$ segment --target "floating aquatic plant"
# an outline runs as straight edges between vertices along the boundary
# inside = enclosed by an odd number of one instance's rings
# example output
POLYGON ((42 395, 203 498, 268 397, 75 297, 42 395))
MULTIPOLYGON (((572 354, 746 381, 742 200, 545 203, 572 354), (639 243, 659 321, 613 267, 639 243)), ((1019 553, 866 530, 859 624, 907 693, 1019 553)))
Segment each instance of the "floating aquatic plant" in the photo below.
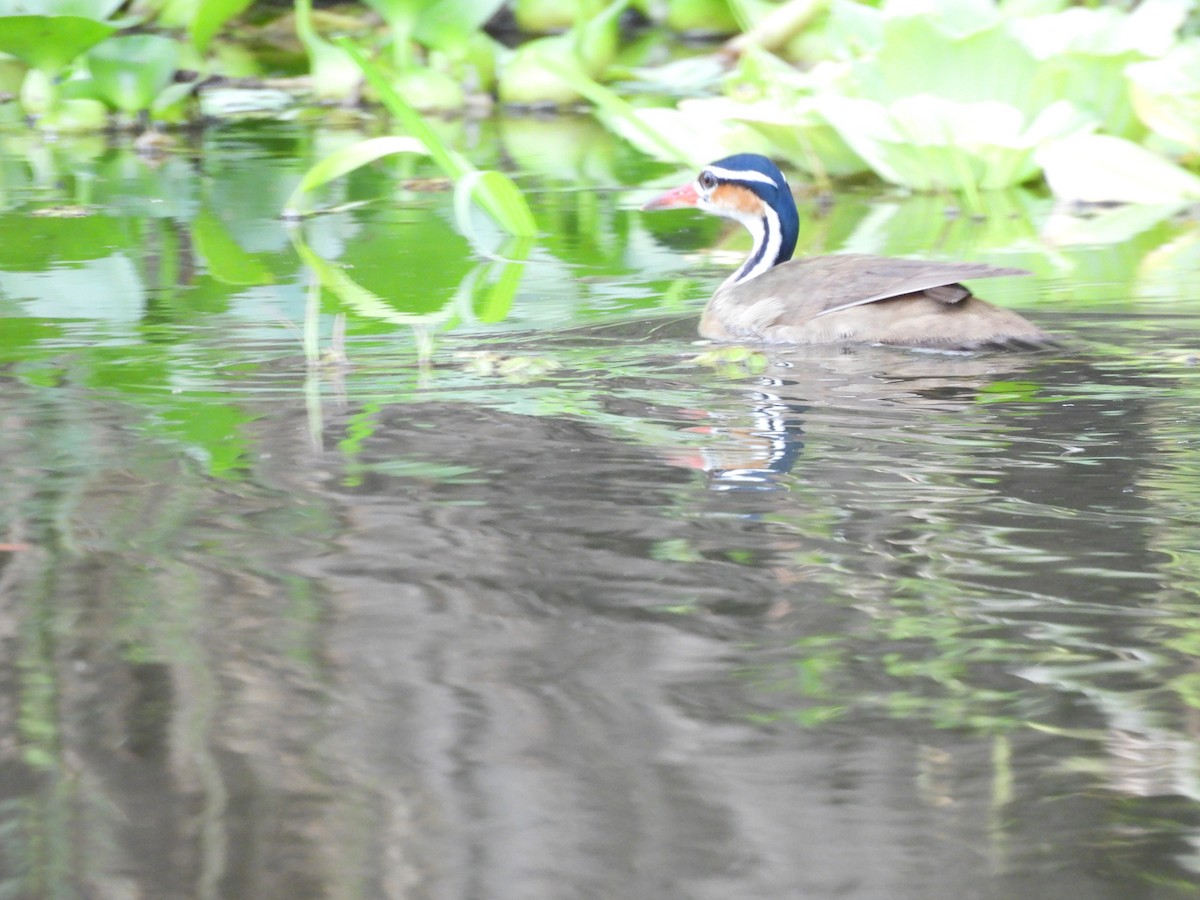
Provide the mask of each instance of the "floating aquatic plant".
POLYGON ((118 31, 118 24, 106 21, 118 5, 108 0, 51 0, 20 2, 5 0, 0 6, 0 52, 11 54, 30 67, 21 86, 21 104, 27 114, 38 118, 42 127, 51 130, 86 130, 104 127, 106 109, 94 99, 62 98, 58 82, 60 75, 84 53, 118 31))
POLYGON ((1114 202, 1157 204, 1178 204, 1200 200, 1200 178, 1136 143, 1110 135, 1078 135, 1071 138, 1054 142, 1040 149, 1037 155, 1048 183, 1056 196, 1069 200, 1095 203, 1114 202))
POLYGON ((619 33, 619 18, 629 0, 614 0, 593 17, 580 17, 569 31, 563 34, 536 39, 520 46, 502 65, 498 85, 498 96, 503 102, 524 105, 564 105, 579 101, 582 97, 575 79, 564 77, 564 70, 588 79, 599 78, 611 62, 616 52, 619 33))
POLYGON ((1200 39, 1193 39, 1174 48, 1160 59, 1134 64, 1126 69, 1133 106, 1141 120, 1157 135, 1178 145, 1185 153, 1200 154, 1200 39))

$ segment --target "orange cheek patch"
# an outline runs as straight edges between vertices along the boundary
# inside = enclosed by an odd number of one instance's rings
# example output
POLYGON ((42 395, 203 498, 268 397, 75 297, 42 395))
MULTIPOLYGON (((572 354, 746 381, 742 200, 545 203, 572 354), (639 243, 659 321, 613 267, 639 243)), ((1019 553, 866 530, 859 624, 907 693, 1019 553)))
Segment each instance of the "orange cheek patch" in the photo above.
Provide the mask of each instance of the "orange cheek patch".
POLYGON ((736 185, 728 184, 721 184, 713 191, 709 200, 715 205, 745 214, 759 216, 763 211, 763 201, 751 191, 736 185))

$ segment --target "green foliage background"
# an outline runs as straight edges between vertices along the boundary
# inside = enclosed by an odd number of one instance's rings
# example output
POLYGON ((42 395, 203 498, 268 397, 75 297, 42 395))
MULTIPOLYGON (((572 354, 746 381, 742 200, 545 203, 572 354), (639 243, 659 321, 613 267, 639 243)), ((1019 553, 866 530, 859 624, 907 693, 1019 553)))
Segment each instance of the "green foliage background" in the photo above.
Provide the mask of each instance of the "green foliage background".
MULTIPOLYGON (((370 108, 392 95, 425 114, 475 117, 498 104, 561 109, 590 106, 608 127, 657 159, 692 165, 742 149, 769 153, 819 184, 864 176, 918 191, 956 191, 978 206, 980 193, 1044 178, 1056 196, 1082 201, 1185 202, 1200 199, 1200 181, 1191 170, 1200 151, 1200 43, 1195 0, 1078 4, 1060 0, 634 0, 555 2, 524 0, 381 0, 313 8, 309 0, 286 6, 231 0, 5 0, 0 12, 0 85, 9 87, 8 121, 52 132, 177 125, 247 113, 289 116, 365 102, 370 108)), ((426 147, 454 178, 465 175, 446 147, 426 147)), ((474 184, 486 208, 504 219, 487 181, 474 184)), ((429 144, 415 120, 400 115, 400 130, 429 144)))

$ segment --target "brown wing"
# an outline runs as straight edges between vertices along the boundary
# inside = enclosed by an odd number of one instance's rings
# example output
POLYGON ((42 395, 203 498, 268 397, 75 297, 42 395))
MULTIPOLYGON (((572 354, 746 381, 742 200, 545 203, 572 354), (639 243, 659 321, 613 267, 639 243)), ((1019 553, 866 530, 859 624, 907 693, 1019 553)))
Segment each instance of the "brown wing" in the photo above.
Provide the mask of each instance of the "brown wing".
POLYGON ((699 327, 702 336, 715 340, 753 340, 771 343, 811 344, 847 341, 963 349, 995 345, 1037 345, 1051 342, 1051 337, 1014 312, 987 303, 974 296, 959 280, 1029 274, 1025 270, 970 263, 945 263, 858 255, 844 255, 793 260, 732 288, 718 290, 706 308, 699 327))
POLYGON ((780 300, 778 324, 796 322, 843 309, 919 292, 942 303, 953 304, 972 295, 957 282, 970 279, 1031 274, 1023 269, 999 267, 978 263, 942 262, 848 254, 797 259, 780 265, 734 289, 737 305, 752 305, 774 298, 780 300))

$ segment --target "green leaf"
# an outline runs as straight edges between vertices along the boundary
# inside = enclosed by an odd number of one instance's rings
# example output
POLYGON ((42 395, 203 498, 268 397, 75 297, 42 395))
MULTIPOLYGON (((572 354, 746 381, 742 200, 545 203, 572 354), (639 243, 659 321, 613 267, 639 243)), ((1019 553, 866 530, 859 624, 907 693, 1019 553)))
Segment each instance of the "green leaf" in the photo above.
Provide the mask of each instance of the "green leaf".
POLYGON ((109 19, 117 10, 125 4, 126 0, 0 0, 0 17, 25 16, 33 15, 54 17, 69 16, 81 17, 101 21, 109 19))
POLYGON ((1124 71, 1129 81, 1133 106, 1140 119, 1158 135, 1181 144, 1193 153, 1200 152, 1200 40, 1194 39, 1178 46, 1161 59, 1129 65, 1124 71))
POLYGON ((201 0, 192 20, 190 29, 193 44, 197 50, 203 53, 215 35, 225 23, 248 8, 253 0, 201 0))
POLYGON ((495 14, 504 4, 504 0, 441 0, 428 5, 421 13, 414 30, 414 37, 422 44, 428 47, 445 50, 458 48, 468 42, 495 14))
POLYGON ((914 15, 885 19, 884 42, 877 54, 857 62, 852 70, 858 96, 887 103, 906 97, 925 93, 964 103, 993 101, 1009 103, 1028 116, 1034 115, 1044 104, 1037 81, 1037 62, 1027 48, 993 15, 986 18, 992 23, 983 28, 957 27, 931 16, 914 15))
POLYGON ((630 0, 614 0, 596 15, 580 17, 571 33, 576 54, 583 66, 584 71, 591 77, 598 78, 602 76, 615 56, 618 42, 620 18, 630 0))
POLYGON ((413 107, 428 113, 437 112, 451 112, 461 110, 466 102, 465 93, 460 83, 445 72, 426 67, 409 68, 395 77, 394 86, 398 93, 413 107))
POLYGON ((577 66, 565 65, 548 58, 541 61, 543 65, 599 108, 605 116, 615 121, 624 121, 629 128, 636 129, 643 140, 658 148, 663 158, 688 162, 695 165, 702 165, 712 159, 704 156, 696 148, 677 141, 655 126, 635 108, 612 91, 582 73, 577 66))
POLYGON ((531 106, 548 104, 564 106, 577 102, 584 94, 573 86, 572 80, 563 76, 560 70, 569 70, 582 78, 587 78, 576 55, 573 43, 569 35, 557 35, 533 40, 521 45, 504 63, 499 76, 498 94, 502 103, 531 106))
POLYGON ((502 102, 522 105, 551 104, 562 106, 573 103, 588 95, 580 86, 580 79, 589 82, 605 73, 615 54, 618 36, 619 17, 629 0, 615 0, 594 16, 579 18, 568 33, 540 38, 521 45, 504 64, 500 77, 499 95, 502 102), (576 77, 566 77, 562 73, 565 69, 576 77))
POLYGON ((75 133, 94 132, 102 130, 108 125, 108 112, 103 103, 98 100, 87 98, 71 98, 62 100, 38 120, 38 127, 46 132, 75 133))
POLYGON ((610 129, 646 154, 664 161, 698 166, 736 152, 757 152, 770 155, 775 148, 769 140, 749 126, 737 120, 736 113, 744 106, 722 98, 698 98, 681 101, 677 109, 658 107, 628 108, 627 112, 613 113, 607 102, 599 116, 610 129))
POLYGON ((100 44, 89 53, 87 61, 89 70, 102 98, 115 108, 125 113, 134 114, 150 108, 159 94, 172 82, 178 61, 178 46, 176 42, 163 36, 144 34, 113 38, 100 44))
POLYGON ((113 25, 78 16, 15 15, 0 18, 0 52, 9 53, 32 67, 53 75, 58 73, 82 54, 114 33, 118 29, 113 25))
POLYGON ((708 119, 724 123, 732 121, 742 122, 767 139, 772 146, 771 155, 781 156, 810 175, 816 177, 846 177, 859 174, 869 169, 865 161, 853 150, 820 112, 812 97, 796 96, 784 100, 766 99, 751 104, 739 103, 723 98, 714 98, 710 101, 695 100, 681 102, 680 107, 707 108, 708 119))
POLYGON ((355 63, 377 93, 382 103, 410 134, 422 143, 434 160, 447 176, 456 179, 472 168, 459 155, 449 148, 434 129, 408 104, 402 99, 382 72, 369 61, 359 47, 347 38, 342 38, 336 43, 355 63))
POLYGON ((1013 20, 1011 28, 1041 62, 1039 81, 1044 96, 1065 99, 1094 114, 1107 132, 1136 140, 1144 135, 1144 128, 1135 114, 1125 73, 1129 65, 1164 53, 1176 42, 1176 33, 1186 17, 1186 4, 1180 0, 1147 0, 1128 13, 1108 5, 1095 8, 1073 7, 1057 14, 1013 20))
POLYGON ((886 106, 874 101, 829 95, 817 98, 817 107, 847 142, 885 181, 923 191, 997 189, 1021 184, 1038 174, 1033 150, 1044 143, 1091 127, 1091 120, 1066 103, 1052 105, 1030 123, 1015 106, 998 102, 960 103, 926 94, 904 98, 886 106))
POLYGON ((344 50, 325 40, 317 31, 313 23, 311 0, 296 0, 294 10, 297 34, 309 57, 309 70, 316 99, 343 101, 356 94, 362 82, 362 75, 360 69, 344 50))
POLYGON ((1107 135, 1080 135, 1055 142, 1041 149, 1036 156, 1044 170, 1046 179, 1055 195, 1062 199, 1086 202, 1117 202, 1163 204, 1177 203, 1183 200, 1200 200, 1200 178, 1130 141, 1107 135))
POLYGON ((198 86, 199 81, 178 82, 167 85, 155 98, 150 108, 153 120, 179 124, 187 121, 187 111, 185 105, 187 98, 195 92, 198 86))
POLYGON ((1187 17, 1189 3, 1178 0, 1146 0, 1127 13, 1110 5, 1096 8, 1074 7, 1054 14, 1015 19, 1011 27, 1040 60, 1073 53, 1100 56, 1118 56, 1133 52, 1146 57, 1160 57, 1174 44, 1178 30, 1187 17))
POLYGON ((886 19, 913 21, 920 20, 952 40, 957 40, 990 30, 1000 22, 1000 16, 992 0, 893 0, 882 7, 886 19))
POLYGON ((289 198, 281 214, 287 219, 302 218, 310 208, 311 194, 318 188, 331 181, 385 156, 401 153, 413 153, 427 155, 429 151, 423 143, 415 138, 403 136, 383 136, 357 142, 333 152, 313 165, 305 174, 289 198))

